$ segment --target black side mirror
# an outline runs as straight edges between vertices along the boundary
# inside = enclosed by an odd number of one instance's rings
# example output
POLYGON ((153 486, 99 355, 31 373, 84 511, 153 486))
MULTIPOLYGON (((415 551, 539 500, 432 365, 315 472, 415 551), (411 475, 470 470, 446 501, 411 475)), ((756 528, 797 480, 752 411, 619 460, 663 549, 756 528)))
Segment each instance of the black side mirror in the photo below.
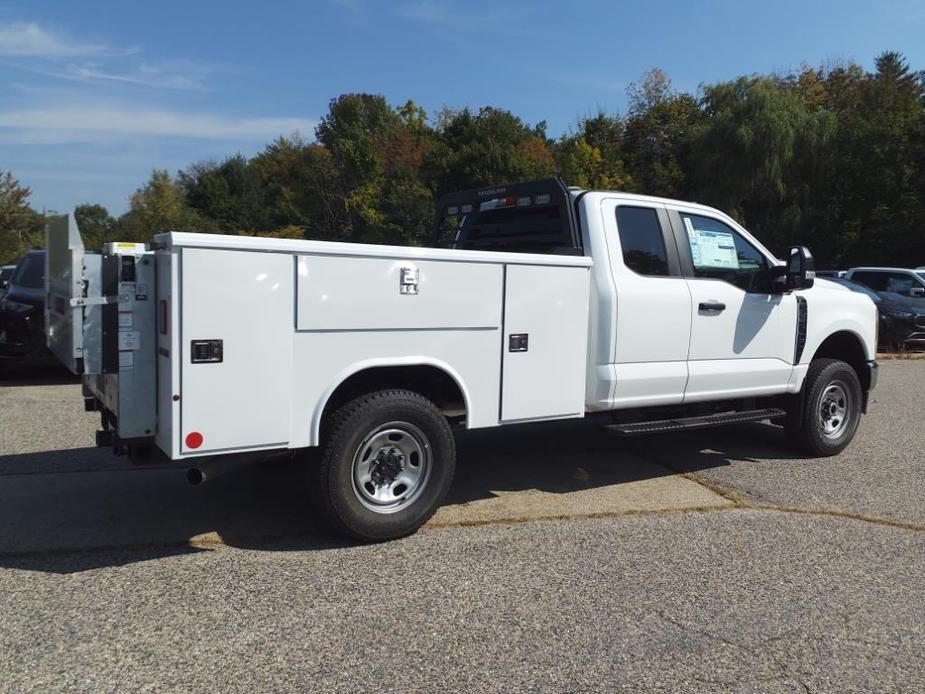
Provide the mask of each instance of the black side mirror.
POLYGON ((815 278, 815 266, 813 257, 808 248, 801 246, 795 246, 790 249, 790 254, 787 269, 787 278, 786 282, 787 288, 792 290, 799 289, 807 289, 813 286, 815 278))

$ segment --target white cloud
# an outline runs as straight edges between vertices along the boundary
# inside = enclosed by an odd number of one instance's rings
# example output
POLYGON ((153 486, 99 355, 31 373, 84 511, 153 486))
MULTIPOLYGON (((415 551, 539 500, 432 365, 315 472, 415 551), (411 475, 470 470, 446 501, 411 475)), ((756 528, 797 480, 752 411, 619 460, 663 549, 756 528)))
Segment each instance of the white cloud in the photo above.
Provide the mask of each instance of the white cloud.
POLYGON ((289 117, 236 118, 208 112, 190 112, 124 107, 120 106, 108 107, 96 105, 74 105, 14 110, 0 111, 0 143, 15 144, 106 142, 141 137, 166 137, 247 142, 267 142, 279 136, 299 132, 306 136, 313 133, 317 120, 289 117))
POLYGON ((124 55, 136 52, 135 48, 118 49, 105 44, 84 42, 44 28, 33 22, 14 22, 12 23, 0 23, 0 56, 11 57, 26 57, 59 58, 116 55, 124 55))
POLYGON ((205 81, 210 75, 216 72, 229 70, 213 64, 182 60, 157 64, 153 63, 142 63, 136 67, 123 70, 109 68, 98 62, 69 63, 60 67, 48 67, 31 65, 16 65, 15 67, 37 74, 62 79, 81 82, 99 82, 179 90, 190 90, 199 91, 207 89, 205 81))

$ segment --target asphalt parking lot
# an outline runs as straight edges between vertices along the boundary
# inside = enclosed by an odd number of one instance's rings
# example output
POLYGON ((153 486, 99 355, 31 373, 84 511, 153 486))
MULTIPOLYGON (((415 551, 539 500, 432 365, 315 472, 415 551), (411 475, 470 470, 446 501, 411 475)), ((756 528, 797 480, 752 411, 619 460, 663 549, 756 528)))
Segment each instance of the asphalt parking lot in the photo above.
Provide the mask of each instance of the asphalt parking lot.
POLYGON ((258 690, 325 691, 924 691, 925 676, 925 361, 884 362, 870 411, 854 444, 836 459, 805 459, 789 447, 780 428, 762 423, 696 433, 624 440, 607 437, 594 425, 578 421, 460 434, 458 478, 450 497, 428 527, 406 540, 373 546, 347 544, 313 527, 306 509, 297 464, 276 463, 233 473, 195 489, 185 485, 182 469, 139 469, 92 447, 96 419, 82 411, 78 385, 54 372, 0 377, 0 691, 258 690))

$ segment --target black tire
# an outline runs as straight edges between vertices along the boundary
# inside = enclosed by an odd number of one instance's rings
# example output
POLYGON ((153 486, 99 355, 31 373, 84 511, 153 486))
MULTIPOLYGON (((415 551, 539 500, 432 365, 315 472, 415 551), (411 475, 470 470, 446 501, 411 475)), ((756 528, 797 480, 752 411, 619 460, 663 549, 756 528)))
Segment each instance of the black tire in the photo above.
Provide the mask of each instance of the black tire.
POLYGON ((430 400, 412 391, 395 389, 365 394, 340 407, 326 422, 321 458, 309 464, 309 478, 315 508, 325 522, 337 532, 362 541, 372 542, 396 539, 413 533, 433 515, 451 486, 455 470, 455 442, 446 418, 430 400), (365 474, 368 478, 365 484, 359 481, 365 474))
POLYGON ((856 372, 849 364, 835 359, 824 358, 811 361, 802 391, 802 413, 793 412, 788 418, 787 427, 789 433, 794 436, 802 449, 811 455, 819 457, 836 455, 850 443, 856 432, 860 421, 863 398, 862 391, 856 372))

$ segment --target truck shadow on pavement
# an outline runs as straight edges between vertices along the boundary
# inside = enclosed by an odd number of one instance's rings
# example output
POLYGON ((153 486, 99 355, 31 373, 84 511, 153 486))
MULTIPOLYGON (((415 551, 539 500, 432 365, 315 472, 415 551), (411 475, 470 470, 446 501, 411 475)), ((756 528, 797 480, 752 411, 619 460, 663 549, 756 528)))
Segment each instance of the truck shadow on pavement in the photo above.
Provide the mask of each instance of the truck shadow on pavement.
MULTIPOLYGON (((355 544, 332 535, 312 519, 300 461, 264 464, 229 473, 199 487, 188 487, 183 468, 140 468, 101 449, 78 449, 0 456, 0 567, 57 573, 71 573, 205 551, 221 544, 235 548, 274 551, 331 549, 355 544)), ((696 494, 712 494, 694 482, 675 475, 680 470, 689 472, 728 464, 730 455, 741 461, 738 450, 703 452, 703 443, 716 437, 684 435, 680 450, 687 450, 668 468, 646 454, 659 441, 643 438, 628 441, 609 437, 594 421, 573 421, 458 433, 458 475, 449 496, 434 518, 438 525, 457 525, 530 519, 533 507, 540 507, 536 518, 590 515, 612 503, 618 513, 626 504, 647 503, 653 494, 667 494, 663 503, 692 508, 703 506, 696 494)), ((749 425, 747 434, 751 454, 759 431, 762 457, 797 457, 785 448, 775 427, 749 425)))

